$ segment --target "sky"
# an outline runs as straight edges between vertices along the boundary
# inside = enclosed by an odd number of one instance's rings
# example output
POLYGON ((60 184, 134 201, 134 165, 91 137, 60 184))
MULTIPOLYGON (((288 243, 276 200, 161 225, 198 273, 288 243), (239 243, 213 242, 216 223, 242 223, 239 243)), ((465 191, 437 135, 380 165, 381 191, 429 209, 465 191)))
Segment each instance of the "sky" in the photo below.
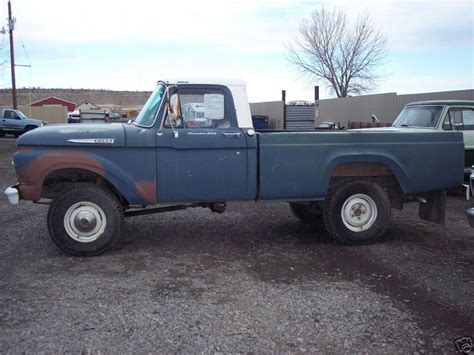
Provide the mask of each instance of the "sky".
MULTIPOLYGON (((379 70, 383 77, 371 93, 397 92, 398 94, 468 89, 474 89, 474 0, 393 1, 385 0, 335 0, 331 1, 281 0, 176 0, 162 1, 84 0, 78 1, 56 0, 12 0, 13 15, 16 19, 15 36, 15 56, 17 64, 31 64, 31 68, 17 67, 17 87, 74 88, 89 88, 123 90, 153 90, 158 79, 209 77, 242 78, 248 82, 247 91, 251 102, 281 100, 281 90, 286 89, 288 100, 313 100, 313 85, 321 85, 321 98, 335 97, 322 81, 310 81, 294 69, 287 59, 287 46, 297 34, 300 21, 310 16, 311 12, 324 6, 344 10, 350 19, 355 19, 363 11, 369 11, 374 27, 381 30, 388 39, 388 55, 384 64, 379 70)), ((11 87, 9 65, 8 34, 0 34, 0 88, 11 87)), ((7 0, 0 0, 0 28, 7 25, 7 0)))

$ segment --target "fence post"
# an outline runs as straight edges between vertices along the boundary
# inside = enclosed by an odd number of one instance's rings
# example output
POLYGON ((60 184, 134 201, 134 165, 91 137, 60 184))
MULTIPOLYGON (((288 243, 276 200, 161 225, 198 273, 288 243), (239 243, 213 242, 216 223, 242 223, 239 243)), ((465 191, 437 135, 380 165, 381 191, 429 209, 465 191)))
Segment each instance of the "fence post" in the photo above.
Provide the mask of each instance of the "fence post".
POLYGON ((286 129, 286 90, 282 90, 282 94, 283 110, 283 129, 286 129))
POLYGON ((315 86, 314 89, 315 110, 314 126, 316 127, 316 121, 318 120, 319 116, 319 86, 315 86))

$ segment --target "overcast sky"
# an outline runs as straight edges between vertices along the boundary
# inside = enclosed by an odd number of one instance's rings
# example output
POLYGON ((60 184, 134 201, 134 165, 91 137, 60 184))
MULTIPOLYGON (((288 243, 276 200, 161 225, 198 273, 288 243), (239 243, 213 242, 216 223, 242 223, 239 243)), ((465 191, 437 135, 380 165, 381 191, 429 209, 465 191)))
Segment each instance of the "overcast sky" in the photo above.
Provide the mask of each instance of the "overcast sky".
MULTIPOLYGON (((214 1, 210 0, 126 1, 85 0, 77 1, 53 0, 12 0, 13 12, 17 20, 15 34, 16 63, 29 64, 23 45, 24 43, 32 68, 17 67, 17 87, 103 88, 121 90, 152 90, 159 78, 222 77, 242 78, 248 81, 248 93, 251 101, 280 100, 282 89, 287 89, 287 99, 313 99, 312 83, 308 83, 287 63, 285 46, 297 32, 299 22, 314 10, 324 5, 345 10, 351 19, 367 9, 372 16, 374 26, 380 28, 388 38, 389 53, 386 64, 379 69, 385 76, 373 93, 390 92, 407 93, 467 89, 474 88, 474 0, 430 1, 405 1, 361 0, 353 1, 256 0, 214 1)), ((11 86, 8 66, 2 65, 0 87, 11 86)), ((0 59, 8 56, 8 35, 1 35, 0 59)), ((0 0, 0 27, 6 24, 7 0, 0 0)), ((332 97, 329 91, 322 88, 321 98, 332 97)))

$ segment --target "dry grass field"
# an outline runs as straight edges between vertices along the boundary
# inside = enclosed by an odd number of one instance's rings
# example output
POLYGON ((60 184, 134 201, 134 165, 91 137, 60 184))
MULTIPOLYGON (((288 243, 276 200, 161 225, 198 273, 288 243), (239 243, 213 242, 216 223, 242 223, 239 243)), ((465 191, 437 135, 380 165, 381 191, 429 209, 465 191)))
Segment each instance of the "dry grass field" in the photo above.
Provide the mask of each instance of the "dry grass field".
MULTIPOLYGON (((142 107, 150 95, 151 91, 122 91, 102 90, 80 89, 43 89, 36 88, 32 89, 19 89, 17 93, 19 105, 25 105, 47 97, 54 96, 79 104, 83 102, 91 102, 101 107, 112 108, 116 107, 121 109, 138 108, 142 107)), ((0 89, 0 107, 6 107, 11 106, 11 90, 7 89, 0 89)))

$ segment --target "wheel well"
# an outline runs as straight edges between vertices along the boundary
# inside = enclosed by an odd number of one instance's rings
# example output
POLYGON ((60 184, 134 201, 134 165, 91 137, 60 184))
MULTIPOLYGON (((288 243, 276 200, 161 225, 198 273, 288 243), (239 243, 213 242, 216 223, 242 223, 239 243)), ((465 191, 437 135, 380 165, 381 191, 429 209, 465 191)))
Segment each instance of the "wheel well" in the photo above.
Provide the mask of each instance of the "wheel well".
POLYGON ((24 129, 25 131, 29 129, 34 129, 39 127, 35 125, 33 125, 29 124, 31 125, 26 125, 24 129))
POLYGON ((361 179, 374 181, 382 187, 386 192, 391 200, 402 198, 404 195, 403 190, 397 178, 390 168, 380 163, 346 163, 336 166, 332 173, 329 188, 329 189, 343 181, 350 179, 361 179))
POLYGON ((94 172, 83 169, 62 169, 50 173, 44 180, 42 187, 41 197, 53 199, 63 190, 72 184, 83 183, 89 183, 106 188, 116 195, 119 200, 124 206, 129 204, 116 188, 106 179, 102 176, 94 172))

